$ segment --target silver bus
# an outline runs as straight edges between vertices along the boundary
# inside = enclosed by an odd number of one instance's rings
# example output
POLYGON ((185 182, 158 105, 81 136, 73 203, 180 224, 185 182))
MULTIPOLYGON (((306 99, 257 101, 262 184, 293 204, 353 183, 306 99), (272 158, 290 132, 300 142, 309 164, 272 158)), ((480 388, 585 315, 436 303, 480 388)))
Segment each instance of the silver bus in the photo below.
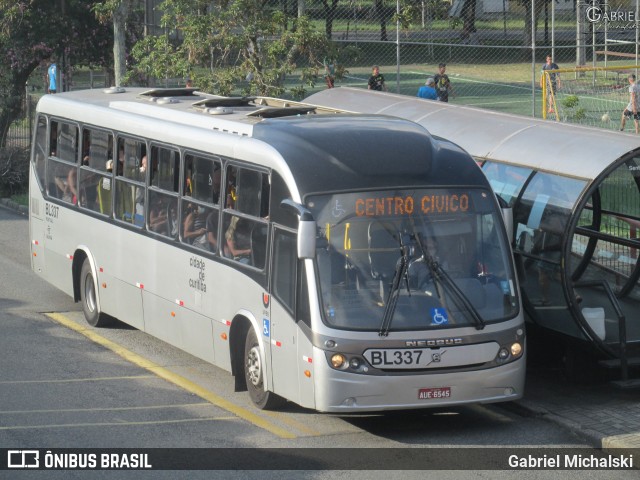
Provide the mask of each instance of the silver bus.
POLYGON ((38 104, 30 171, 30 225, 32 270, 82 304, 87 323, 100 328, 116 318, 232 373, 237 391, 248 391, 256 407, 274 409, 288 401, 323 412, 378 411, 515 400, 523 396, 526 355, 523 313, 508 235, 508 209, 502 209, 481 170, 465 151, 412 122, 388 116, 355 114, 265 97, 222 98, 188 89, 112 89, 45 95, 38 104))

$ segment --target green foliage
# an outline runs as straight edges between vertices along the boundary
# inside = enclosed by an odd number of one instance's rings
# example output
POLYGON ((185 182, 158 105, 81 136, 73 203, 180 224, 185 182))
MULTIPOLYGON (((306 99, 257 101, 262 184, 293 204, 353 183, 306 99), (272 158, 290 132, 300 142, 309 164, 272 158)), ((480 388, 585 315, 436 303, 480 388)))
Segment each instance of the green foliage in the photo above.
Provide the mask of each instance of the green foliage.
POLYGON ((576 95, 570 95, 568 96, 562 100, 562 105, 566 108, 572 108, 576 107, 579 103, 579 97, 576 95))
POLYGON ((0 57, 0 69, 3 73, 0 77, 0 146, 4 145, 8 129, 20 112, 24 99, 25 90, 24 86, 32 72, 42 63, 43 65, 55 59, 62 71, 71 64, 98 65, 106 65, 109 60, 109 32, 99 24, 90 10, 91 2, 80 0, 65 0, 65 15, 61 15, 59 2, 48 0, 32 0, 28 1, 0 0, 0 49, 3 53, 0 57))
POLYGON ((149 36, 137 43, 132 52, 136 62, 129 76, 146 75, 158 78, 190 76, 198 88, 224 95, 240 90, 245 94, 277 96, 285 93, 284 79, 294 71, 300 71, 300 84, 291 91, 295 96, 303 96, 306 88, 315 84, 320 76, 320 67, 325 71, 321 59, 332 53, 324 34, 316 30, 306 17, 294 19, 288 18, 281 12, 258 0, 229 0, 219 3, 197 0, 165 0, 158 8, 163 11, 162 24, 170 35, 149 36))
POLYGON ((587 116, 585 108, 579 107, 581 108, 576 109, 576 110, 573 115, 573 118, 578 121, 584 120, 587 116))

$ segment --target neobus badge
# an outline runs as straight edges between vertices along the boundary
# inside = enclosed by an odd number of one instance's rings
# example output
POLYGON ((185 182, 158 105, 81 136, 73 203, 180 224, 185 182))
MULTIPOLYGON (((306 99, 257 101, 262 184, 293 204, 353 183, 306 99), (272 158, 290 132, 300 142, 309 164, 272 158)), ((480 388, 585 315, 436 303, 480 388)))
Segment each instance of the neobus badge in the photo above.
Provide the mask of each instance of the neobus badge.
POLYGON ((406 341, 405 343, 407 347, 434 347, 445 346, 458 345, 463 343, 463 338, 444 338, 446 339, 424 340, 410 341, 406 341))
POLYGON ((411 215, 415 212, 425 214, 443 214, 461 212, 467 212, 469 209, 469 194, 428 194, 417 198, 410 196, 376 197, 358 198, 355 202, 355 212, 357 216, 392 216, 411 215))

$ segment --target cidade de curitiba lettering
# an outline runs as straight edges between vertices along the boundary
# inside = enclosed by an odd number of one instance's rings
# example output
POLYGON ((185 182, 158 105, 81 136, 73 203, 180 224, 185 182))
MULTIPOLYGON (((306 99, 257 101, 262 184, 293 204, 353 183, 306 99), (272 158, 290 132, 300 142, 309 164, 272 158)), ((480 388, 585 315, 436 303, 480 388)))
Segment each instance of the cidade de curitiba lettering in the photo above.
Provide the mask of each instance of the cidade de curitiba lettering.
POLYGON ((602 455, 604 456, 575 454, 576 455, 544 455, 539 457, 531 455, 524 456, 512 455, 508 457, 509 466, 513 468, 544 469, 569 469, 573 468, 578 469, 632 469, 634 466, 634 460, 633 455, 602 455))
POLYGON ((207 291, 205 280, 206 280, 205 271, 205 267, 206 267, 204 259, 194 256, 190 258, 190 268, 197 271, 196 277, 192 275, 189 279, 189 287, 200 291, 206 294, 206 289, 207 291))

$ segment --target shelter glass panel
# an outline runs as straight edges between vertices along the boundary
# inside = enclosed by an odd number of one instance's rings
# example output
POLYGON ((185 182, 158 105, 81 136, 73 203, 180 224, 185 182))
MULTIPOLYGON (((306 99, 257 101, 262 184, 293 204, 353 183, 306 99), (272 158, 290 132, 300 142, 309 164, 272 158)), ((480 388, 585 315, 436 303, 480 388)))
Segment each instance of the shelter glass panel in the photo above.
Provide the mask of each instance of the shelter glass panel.
POLYGON ((488 179, 494 192, 502 198, 508 205, 512 207, 527 179, 530 175, 532 171, 531 169, 488 161, 484 163, 483 172, 488 179))

